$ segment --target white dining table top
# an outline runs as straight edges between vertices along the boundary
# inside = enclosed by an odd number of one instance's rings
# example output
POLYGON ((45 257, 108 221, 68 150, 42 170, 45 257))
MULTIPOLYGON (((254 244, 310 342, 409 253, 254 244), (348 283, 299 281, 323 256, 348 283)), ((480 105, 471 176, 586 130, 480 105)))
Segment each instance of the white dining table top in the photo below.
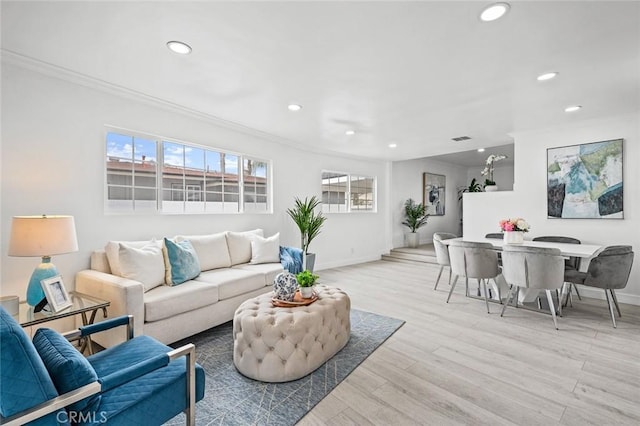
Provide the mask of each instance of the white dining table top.
MULTIPOLYGON (((522 246, 546 248, 555 248, 560 249, 562 256, 573 256, 583 258, 591 258, 598 254, 604 247, 600 245, 582 244, 575 244, 537 241, 525 240, 522 246)), ((459 237, 457 238, 443 240, 442 243, 448 245, 450 241, 458 240, 474 242, 491 243, 496 249, 501 250, 505 242, 501 239, 478 238, 472 239, 459 237)))

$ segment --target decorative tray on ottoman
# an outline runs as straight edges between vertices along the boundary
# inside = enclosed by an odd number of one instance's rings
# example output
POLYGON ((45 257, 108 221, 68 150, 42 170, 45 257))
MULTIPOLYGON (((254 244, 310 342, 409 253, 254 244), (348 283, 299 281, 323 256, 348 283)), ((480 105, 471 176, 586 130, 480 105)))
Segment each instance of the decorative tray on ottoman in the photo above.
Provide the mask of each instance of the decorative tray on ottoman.
POLYGON ((315 290, 312 294, 312 297, 307 299, 302 298, 299 290, 295 293, 293 301, 288 301, 272 298, 272 302, 273 306, 278 307, 290 307, 305 306, 309 305, 317 300, 318 300, 318 296, 315 290))

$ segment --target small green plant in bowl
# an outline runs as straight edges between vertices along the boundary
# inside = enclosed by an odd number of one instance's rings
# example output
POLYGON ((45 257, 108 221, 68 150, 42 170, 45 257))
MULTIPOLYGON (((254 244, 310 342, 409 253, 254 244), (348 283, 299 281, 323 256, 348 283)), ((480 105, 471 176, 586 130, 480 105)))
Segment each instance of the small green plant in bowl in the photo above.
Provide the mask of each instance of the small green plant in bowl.
POLYGON ((313 297, 313 291, 312 287, 315 283, 319 276, 315 274, 308 270, 304 270, 296 275, 296 278, 298 282, 300 289, 301 296, 304 298, 309 298, 313 297))

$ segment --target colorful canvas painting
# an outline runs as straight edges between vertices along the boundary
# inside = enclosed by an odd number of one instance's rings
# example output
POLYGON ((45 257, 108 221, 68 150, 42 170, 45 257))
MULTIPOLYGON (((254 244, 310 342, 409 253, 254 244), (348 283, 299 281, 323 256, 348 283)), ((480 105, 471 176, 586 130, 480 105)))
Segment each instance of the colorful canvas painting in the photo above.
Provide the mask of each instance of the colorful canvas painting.
POLYGON ((547 149, 547 178, 548 218, 612 218, 619 219, 623 218, 623 139, 612 140, 557 148, 547 149))
POLYGON ((445 214, 445 200, 446 178, 444 175, 440 175, 428 173, 423 173, 423 203, 426 208, 426 213, 432 216, 441 216, 445 214))

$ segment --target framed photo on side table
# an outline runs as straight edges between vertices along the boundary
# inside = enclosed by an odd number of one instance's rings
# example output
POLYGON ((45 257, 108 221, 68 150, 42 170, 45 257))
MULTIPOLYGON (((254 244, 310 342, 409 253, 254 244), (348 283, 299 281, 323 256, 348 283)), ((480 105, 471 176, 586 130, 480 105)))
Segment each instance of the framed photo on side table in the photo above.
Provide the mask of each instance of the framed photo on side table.
POLYGON ((50 278, 41 280, 41 284, 47 299, 49 305, 54 312, 58 312, 72 306, 72 302, 65 287, 61 276, 58 275, 50 278))

